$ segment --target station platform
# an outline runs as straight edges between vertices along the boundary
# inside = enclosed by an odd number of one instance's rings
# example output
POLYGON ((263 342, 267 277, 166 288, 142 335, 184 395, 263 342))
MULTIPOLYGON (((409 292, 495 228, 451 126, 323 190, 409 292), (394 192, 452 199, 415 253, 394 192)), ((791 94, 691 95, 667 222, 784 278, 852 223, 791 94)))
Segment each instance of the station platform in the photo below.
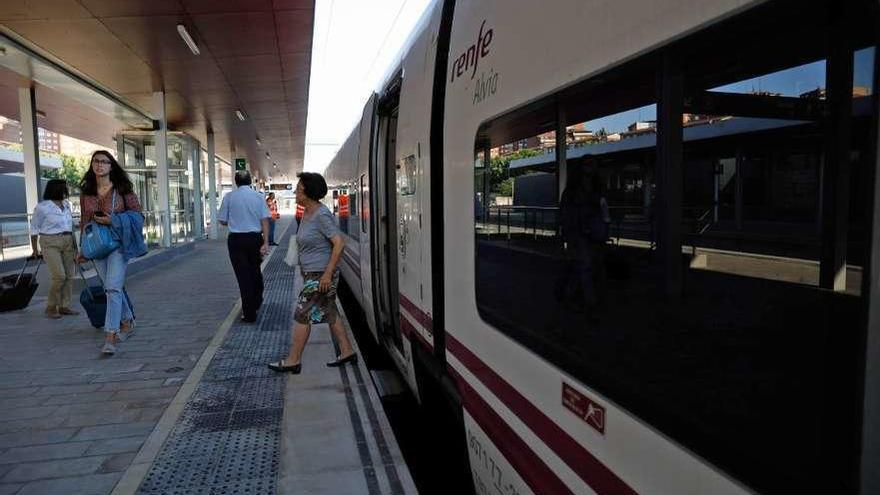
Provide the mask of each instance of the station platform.
POLYGON ((227 257, 225 240, 195 242, 190 251, 136 273, 126 281, 138 319, 136 335, 119 346, 115 357, 100 357, 102 332, 91 327, 83 314, 52 322, 43 316, 44 296, 38 294, 26 310, 0 314, 0 494, 325 494, 405 494, 417 492, 363 361, 337 369, 323 365, 337 354, 326 324, 315 326, 304 356, 302 375, 275 374, 265 364, 284 355, 289 342, 294 302, 301 280, 285 260, 292 237, 289 216, 278 223, 279 244, 264 261, 265 301, 255 325, 239 321, 240 304, 235 279, 227 257))

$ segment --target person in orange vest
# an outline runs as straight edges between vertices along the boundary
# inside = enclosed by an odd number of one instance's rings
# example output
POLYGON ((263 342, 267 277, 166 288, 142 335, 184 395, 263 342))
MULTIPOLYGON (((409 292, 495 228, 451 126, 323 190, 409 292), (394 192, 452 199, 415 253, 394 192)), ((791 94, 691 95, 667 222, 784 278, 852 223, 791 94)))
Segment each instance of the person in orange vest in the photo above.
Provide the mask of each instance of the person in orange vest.
POLYGON ((338 199, 338 209, 339 221, 340 229, 344 232, 348 233, 349 209, 349 199, 348 195, 340 195, 338 199))
POLYGON ((304 207, 302 205, 298 204, 296 206, 295 213, 295 217, 298 223, 302 220, 304 211, 304 207))
POLYGON ((275 232, 275 226, 276 222, 280 217, 278 210, 277 200, 275 198, 275 193, 270 192, 266 199, 267 206, 270 212, 269 227, 269 246, 277 246, 274 236, 275 232))

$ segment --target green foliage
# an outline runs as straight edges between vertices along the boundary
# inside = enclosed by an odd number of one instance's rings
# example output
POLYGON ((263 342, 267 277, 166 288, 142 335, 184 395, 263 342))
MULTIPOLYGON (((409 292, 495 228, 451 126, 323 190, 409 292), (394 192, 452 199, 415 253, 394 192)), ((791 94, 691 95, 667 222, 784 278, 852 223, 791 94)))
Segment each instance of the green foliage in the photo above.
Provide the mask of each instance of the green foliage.
POLYGON ((22 150, 23 152, 23 147, 21 144, 17 143, 1 143, 0 147, 7 149, 21 152, 22 150))
POLYGON ((514 178, 508 178, 500 183, 497 188, 497 192, 500 196, 504 196, 509 197, 513 196, 514 178))
POLYGON ((61 155, 62 165, 60 169, 44 170, 42 174, 44 178, 53 179, 62 179, 66 181, 72 193, 78 190, 78 184, 88 169, 89 165, 89 157, 80 157, 63 154, 61 155))
POLYGON ((489 172, 491 188, 491 192, 504 196, 511 196, 513 192, 513 180, 509 168, 510 162, 517 159, 525 158, 542 154, 541 150, 533 149, 523 149, 508 155, 492 158, 489 172))

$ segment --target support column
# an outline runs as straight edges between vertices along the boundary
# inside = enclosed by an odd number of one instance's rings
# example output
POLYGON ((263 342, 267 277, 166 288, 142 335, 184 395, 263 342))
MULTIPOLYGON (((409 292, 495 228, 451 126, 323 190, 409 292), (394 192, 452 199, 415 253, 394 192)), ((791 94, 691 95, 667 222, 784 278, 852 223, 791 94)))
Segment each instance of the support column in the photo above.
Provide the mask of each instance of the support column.
POLYGON ((208 201, 210 225, 208 235, 210 239, 217 239, 219 235, 219 231, 217 223, 217 189, 214 134, 212 130, 209 130, 207 136, 207 169, 209 185, 208 188, 208 201))
POLYGON ((565 109, 562 105, 557 103, 557 110, 555 136, 555 148, 557 171, 557 200, 560 200, 567 184, 568 173, 567 172, 567 151, 566 114, 565 109))
POLYGON ((167 143, 167 125, 165 107, 165 95, 163 91, 153 92, 154 113, 158 121, 158 128, 155 133, 157 169, 158 204, 156 206, 156 211, 159 216, 162 227, 162 246, 167 248, 171 246, 172 234, 172 227, 170 206, 168 150, 167 143))
POLYGON ((657 116, 658 120, 657 139, 658 217, 660 250, 664 271, 664 293, 675 298, 681 294, 682 282, 681 220, 682 216, 682 149, 683 131, 682 122, 683 100, 682 77, 678 63, 669 53, 664 53, 658 75, 657 87, 658 91, 657 116))
POLYGON ((191 142, 194 148, 193 153, 193 173, 194 177, 193 186, 193 215, 194 228, 193 239, 201 239, 205 236, 204 213, 204 207, 203 180, 201 168, 201 150, 199 142, 194 139, 191 142))
POLYGON ((741 149, 737 147, 735 166, 735 219, 736 229, 740 232, 743 228, 743 171, 744 167, 743 165, 744 157, 741 149))
POLYGON ((121 133, 117 133, 114 137, 116 144, 117 157, 117 161, 124 170, 135 164, 127 164, 126 162, 124 140, 124 135, 121 133))
POLYGON ((713 171, 713 182, 714 186, 713 197, 713 223, 717 225, 720 217, 720 198, 721 178, 723 174, 723 163, 719 160, 715 160, 713 163, 714 170, 713 171))
POLYGON ((26 213, 31 214, 40 200, 41 190, 41 172, 40 165, 38 132, 36 120, 36 111, 35 90, 32 85, 28 87, 19 87, 19 94, 20 120, 23 147, 26 200, 26 213))
POLYGON ((483 180, 482 203, 484 221, 488 223, 491 219, 489 208, 490 206, 490 197, 489 199, 491 188, 490 180, 491 172, 491 150, 487 147, 482 151, 483 156, 484 172, 483 180))
POLYGON ((842 26, 831 31, 830 39, 831 47, 827 61, 826 84, 829 115, 825 123, 825 157, 822 178, 822 223, 820 273, 820 288, 844 291, 846 287, 846 254, 849 223, 851 123, 853 72, 853 54, 842 26))

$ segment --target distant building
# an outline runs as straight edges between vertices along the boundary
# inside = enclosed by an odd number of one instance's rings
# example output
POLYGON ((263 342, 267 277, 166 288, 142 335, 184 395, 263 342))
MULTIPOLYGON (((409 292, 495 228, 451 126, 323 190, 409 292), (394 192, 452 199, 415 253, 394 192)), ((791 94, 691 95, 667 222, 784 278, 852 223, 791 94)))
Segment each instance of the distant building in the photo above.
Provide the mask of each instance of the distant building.
POLYGON ((635 133, 652 130, 656 128, 656 121, 638 121, 629 125, 627 129, 628 133, 635 133))
MULTIPOLYGON (((5 117, 0 116, 0 144, 22 145, 22 129, 19 122, 5 117)), ((38 145, 40 150, 52 153, 60 153, 60 134, 42 128, 38 128, 38 145)))
POLYGON ((46 151, 52 153, 60 153, 60 137, 58 133, 39 128, 38 129, 39 150, 46 151))
POLYGON ((826 99, 826 88, 815 88, 817 89, 799 94, 800 98, 809 99, 819 99, 823 100, 826 99))

